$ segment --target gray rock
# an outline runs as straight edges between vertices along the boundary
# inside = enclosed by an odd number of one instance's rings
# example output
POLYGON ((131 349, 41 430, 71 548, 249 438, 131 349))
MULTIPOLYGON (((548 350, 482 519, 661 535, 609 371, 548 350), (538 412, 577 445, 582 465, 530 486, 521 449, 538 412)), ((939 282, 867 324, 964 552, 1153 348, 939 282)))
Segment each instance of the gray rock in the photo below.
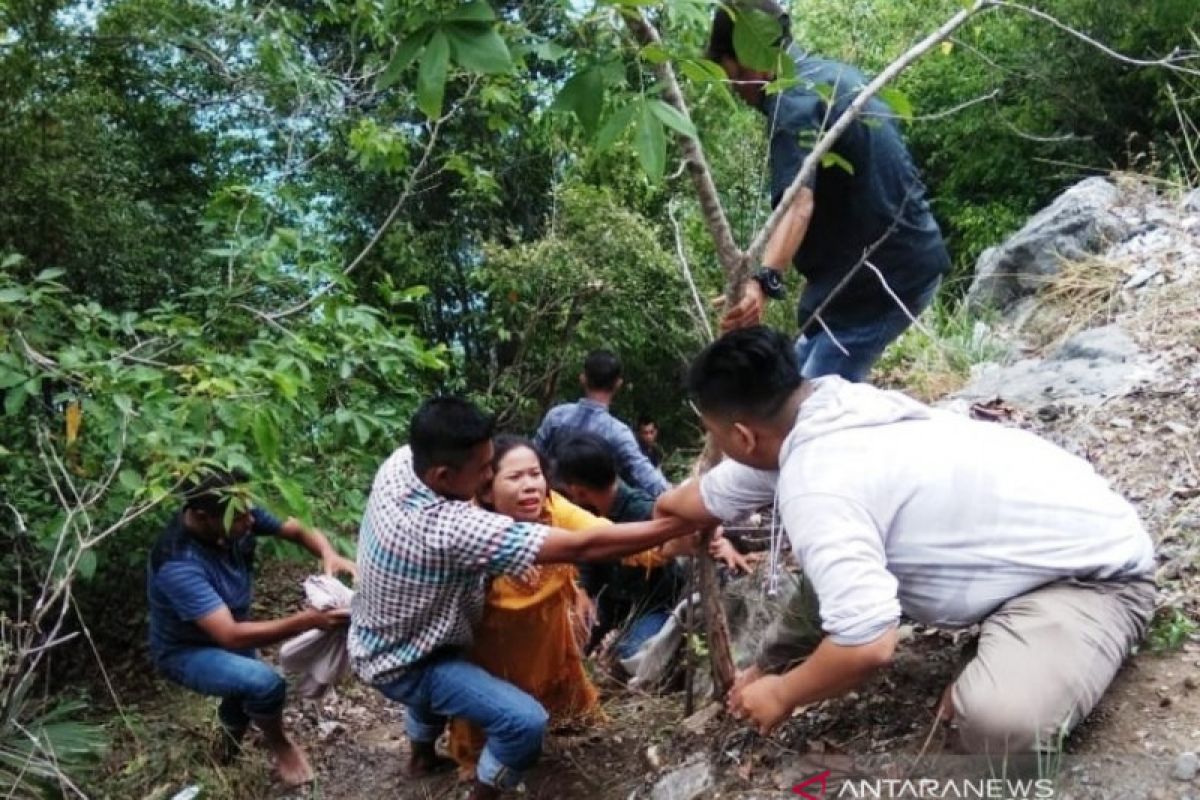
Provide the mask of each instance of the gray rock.
POLYGON ((975 309, 983 306, 1004 307, 1040 288, 1049 276, 1056 274, 1063 260, 1079 260, 1097 252, 1106 244, 1122 240, 1130 229, 1128 222, 1112 212, 1121 197, 1117 187, 1103 178, 1095 177, 1084 180, 1061 195, 1048 207, 1031 218, 1022 229, 1001 245, 984 251, 977 262, 975 278, 968 293, 969 302, 975 309))
POLYGON ((651 795, 652 800, 694 800, 709 793, 714 788, 714 779, 711 765, 707 759, 701 758, 674 770, 661 778, 654 786, 651 795))
POLYGON ((1172 771, 1172 778, 1181 781, 1192 781, 1200 770, 1200 760, 1196 753, 1188 751, 1181 753, 1176 757, 1172 771))
POLYGON ((1200 213, 1200 186, 1188 192, 1184 197, 1181 203, 1181 207, 1185 212, 1200 213))
POLYGON ((1067 361, 1073 359, 1102 360, 1123 363, 1134 360, 1139 352, 1137 345, 1119 325, 1113 324, 1085 330, 1069 338, 1051 357, 1056 361, 1067 361))
POLYGON ((1048 358, 1020 360, 1010 365, 989 364, 978 367, 972 381, 953 398, 973 402, 986 401, 998 398, 1026 409, 1037 409, 1052 403, 1094 405, 1109 397, 1122 395, 1154 373, 1124 330, 1115 325, 1083 331, 1070 339, 1048 358))

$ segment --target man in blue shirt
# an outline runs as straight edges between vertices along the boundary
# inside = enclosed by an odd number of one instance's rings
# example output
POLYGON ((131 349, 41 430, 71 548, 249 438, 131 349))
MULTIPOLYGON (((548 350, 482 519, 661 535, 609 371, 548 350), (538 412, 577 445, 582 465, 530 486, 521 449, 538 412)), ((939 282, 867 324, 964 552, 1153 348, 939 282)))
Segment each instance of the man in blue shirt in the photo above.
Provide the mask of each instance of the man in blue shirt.
POLYGON ((338 555, 324 535, 292 518, 282 522, 263 510, 251 507, 240 487, 247 477, 239 473, 213 473, 192 485, 184 494, 184 508, 173 517, 152 550, 148 569, 149 643, 154 666, 168 679, 202 694, 221 697, 219 716, 227 753, 234 753, 252 720, 261 730, 284 784, 298 785, 312 781, 313 773, 304 752, 284 731, 282 715, 287 683, 271 668, 258 659, 254 648, 274 644, 314 628, 326 630, 348 623, 348 611, 308 609, 278 620, 250 621, 255 545, 258 536, 277 536, 300 544, 321 559, 325 574, 356 573, 355 563, 338 555), (230 503, 235 507, 226 524, 230 503))
POLYGON ((654 466, 643 452, 630 428, 611 414, 609 408, 613 398, 622 385, 621 364, 616 355, 606 350, 595 350, 587 355, 580 378, 585 397, 577 402, 558 405, 548 411, 534 437, 534 442, 545 453, 553 457, 556 442, 571 433, 582 432, 595 434, 608 443, 617 461, 621 478, 655 498, 671 487, 659 469, 654 466))
MULTIPOLYGON (((830 162, 822 165, 790 206, 767 243, 759 268, 747 283, 740 301, 722 320, 723 331, 760 324, 765 298, 783 298, 785 291, 781 276, 790 261, 807 280, 797 308, 802 329, 796 348, 803 378, 837 374, 851 381, 862 381, 883 351, 931 301, 950 262, 939 228, 931 213, 924 186, 901 137, 892 108, 874 98, 836 141, 830 162), (845 286, 837 287, 853 272, 845 286)), ((810 55, 791 42, 788 16, 773 0, 743 0, 734 5, 736 18, 723 6, 715 13, 707 56, 722 66, 743 100, 763 113, 767 124, 772 206, 778 205, 819 136, 839 119, 868 81, 856 68, 810 55), (734 26, 744 24, 780 30, 778 63, 786 69, 794 64, 796 84, 779 93, 768 93, 765 86, 786 70, 766 70, 762 53, 736 52, 734 26)))

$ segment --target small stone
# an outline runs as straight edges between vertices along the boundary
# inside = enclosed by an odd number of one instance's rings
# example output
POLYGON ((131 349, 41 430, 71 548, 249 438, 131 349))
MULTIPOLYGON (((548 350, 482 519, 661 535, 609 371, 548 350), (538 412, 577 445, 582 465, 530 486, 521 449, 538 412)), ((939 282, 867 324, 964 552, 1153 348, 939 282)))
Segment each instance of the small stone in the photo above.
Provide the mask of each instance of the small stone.
POLYGON ((1200 759, 1195 752, 1186 751, 1179 754, 1176 758, 1172 772, 1172 777, 1177 780, 1184 781, 1192 781, 1200 770, 1200 759))
POLYGON ((660 747, 657 745, 652 745, 645 752, 645 758, 649 766, 656 771, 661 769, 663 765, 663 760, 660 747))
POLYGON ((1197 681, 1195 677, 1189 675, 1183 679, 1183 685, 1186 690, 1191 691, 1196 689, 1198 685, 1197 681))

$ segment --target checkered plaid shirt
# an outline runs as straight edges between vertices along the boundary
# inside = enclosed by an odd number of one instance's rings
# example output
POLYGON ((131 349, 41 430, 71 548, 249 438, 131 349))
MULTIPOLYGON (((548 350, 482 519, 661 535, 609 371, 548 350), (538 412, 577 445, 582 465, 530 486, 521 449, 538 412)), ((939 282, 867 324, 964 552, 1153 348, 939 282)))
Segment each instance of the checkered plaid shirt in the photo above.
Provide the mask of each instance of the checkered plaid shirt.
POLYGON ((520 573, 531 566, 549 530, 546 526, 521 522, 434 493, 414 473, 410 448, 404 446, 387 459, 376 475, 360 530, 358 546, 358 578, 347 645, 355 672, 365 681, 380 685, 396 678, 402 671, 440 648, 470 645, 473 626, 481 619, 488 576, 520 573))

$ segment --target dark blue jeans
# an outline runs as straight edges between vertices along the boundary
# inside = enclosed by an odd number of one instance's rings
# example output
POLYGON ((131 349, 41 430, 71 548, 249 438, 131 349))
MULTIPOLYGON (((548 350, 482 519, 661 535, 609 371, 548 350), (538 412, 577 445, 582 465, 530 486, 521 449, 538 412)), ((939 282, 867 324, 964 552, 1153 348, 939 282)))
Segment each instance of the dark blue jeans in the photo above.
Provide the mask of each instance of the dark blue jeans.
MULTIPOLYGON (((807 379, 836 374, 852 382, 860 382, 866 379, 873 365, 889 344, 895 340, 912 324, 908 314, 894 304, 883 313, 873 318, 853 321, 844 319, 835 314, 821 314, 828 330, 819 327, 810 335, 801 335, 796 342, 795 350, 802 376, 807 379)), ((911 317, 917 317, 931 302, 941 282, 940 276, 921 289, 906 305, 911 317)), ((808 317, 802 311, 800 317, 808 317)))
POLYGON ((182 648, 159 657, 156 663, 163 675, 172 681, 201 694, 223 698, 218 711, 220 720, 227 732, 236 737, 244 733, 251 720, 263 720, 275 718, 282 713, 286 697, 286 681, 269 666, 257 658, 254 649, 231 651, 216 647, 182 648))
POLYGON ((618 658, 625 659, 630 657, 649 639, 658 633, 671 617, 671 611, 662 609, 645 613, 633 620, 629 627, 623 634, 615 646, 614 651, 618 658))
POLYGON ((490 674, 478 666, 453 656, 441 656, 411 667, 391 683, 376 686, 385 696, 405 705, 405 730, 410 740, 418 742, 435 742, 450 717, 465 718, 485 731, 487 740, 477 766, 477 780, 505 790, 520 784, 521 773, 534 765, 540 755, 548 718, 547 712, 533 697, 509 683, 490 674))

